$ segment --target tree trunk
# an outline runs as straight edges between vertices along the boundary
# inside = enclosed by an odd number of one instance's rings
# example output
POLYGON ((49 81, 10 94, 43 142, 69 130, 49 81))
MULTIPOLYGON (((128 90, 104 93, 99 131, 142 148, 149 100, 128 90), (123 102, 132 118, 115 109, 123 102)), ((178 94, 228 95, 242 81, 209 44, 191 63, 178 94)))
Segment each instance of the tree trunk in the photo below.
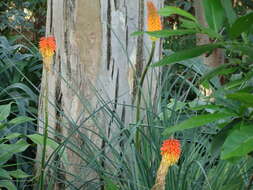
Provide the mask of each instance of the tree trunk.
MULTIPOLYGON (((205 54, 203 57, 204 61, 204 65, 205 64, 211 67, 216 67, 222 64, 224 64, 224 53, 222 49, 215 49, 211 54, 207 56, 205 54)), ((194 0, 195 13, 196 17, 201 25, 206 26, 207 26, 207 24, 205 18, 203 4, 203 0, 194 0)), ((198 45, 202 45, 210 43, 209 37, 205 34, 197 34, 197 43, 198 45)))
MULTIPOLYGON (((95 171, 96 161, 87 160, 91 155, 91 150, 100 154, 104 153, 110 155, 106 150, 106 141, 112 141, 114 137, 118 135, 122 129, 118 126, 120 122, 122 126, 126 126, 134 120, 133 116, 134 110, 132 105, 135 93, 136 83, 136 77, 141 71, 143 66, 148 58, 148 54, 151 46, 151 42, 147 36, 133 37, 129 35, 134 31, 145 30, 146 20, 146 1, 140 0, 131 1, 125 0, 94 0, 90 1, 80 0, 48 0, 48 7, 46 31, 48 36, 55 36, 57 45, 57 49, 52 66, 51 71, 48 75, 49 87, 49 115, 50 137, 61 143, 66 141, 68 162, 56 166, 51 162, 50 169, 54 170, 56 178, 54 189, 67 189, 65 181, 71 181, 70 186, 81 189, 99 189, 92 184, 100 178, 95 171), (61 168, 69 173, 61 172, 61 168), (116 116, 121 121, 116 121, 116 116)), ((43 75, 39 112, 39 132, 43 133, 44 104, 43 97, 45 78, 45 71, 43 75)), ((149 72, 149 78, 154 75, 151 92, 155 92, 156 83, 159 73, 154 69, 149 72)), ((161 54, 160 44, 158 41, 154 59, 158 60, 161 54)), ((122 148, 122 144, 114 140, 115 146, 118 150, 122 148)), ((158 8, 163 5, 160 0, 153 0, 158 8)), ((55 164, 59 164, 58 158, 54 157, 55 164)), ((48 158, 53 151, 47 151, 48 158)), ((102 163, 106 168, 106 163, 102 163)))

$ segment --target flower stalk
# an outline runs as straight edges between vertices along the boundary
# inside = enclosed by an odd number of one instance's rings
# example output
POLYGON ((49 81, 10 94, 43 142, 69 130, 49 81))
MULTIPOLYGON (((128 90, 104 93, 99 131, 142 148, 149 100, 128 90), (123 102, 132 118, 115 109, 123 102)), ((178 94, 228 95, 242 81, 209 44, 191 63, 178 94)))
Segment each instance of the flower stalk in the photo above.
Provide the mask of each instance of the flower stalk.
POLYGON ((180 141, 179 141, 175 139, 169 139, 164 141, 162 147, 161 146, 161 151, 162 159, 159 168, 157 172, 155 184, 152 188, 151 190, 165 190, 165 187, 166 177, 170 166, 176 164, 180 157, 181 152, 181 148, 180 141))
MULTIPOLYGON (((154 58, 155 48, 155 43, 157 39, 157 38, 151 36, 150 38, 152 42, 152 46, 150 56, 146 65, 141 75, 141 76, 137 90, 137 94, 136 111, 136 121, 137 125, 139 124, 140 120, 140 110, 142 93, 142 89, 145 78, 149 68, 152 62, 153 56, 154 58)), ((158 31, 162 29, 161 19, 155 6, 151 1, 148 1, 147 4, 147 31, 158 31)), ((137 130, 136 135, 135 142, 136 140, 136 147, 140 152, 141 147, 141 143, 140 134, 139 130, 137 130)))
MULTIPOLYGON (((142 89, 145 77, 150 66, 151 65, 155 50, 155 41, 152 41, 152 47, 149 59, 145 67, 143 72, 142 73, 139 84, 137 91, 137 95, 136 112, 136 123, 138 124, 140 121, 140 109, 142 93, 142 89)), ((137 129, 136 138, 136 146, 139 151, 140 149, 140 134, 138 130, 137 129)))
POLYGON ((48 74, 50 71, 50 67, 52 62, 52 58, 55 52, 56 46, 54 37, 46 37, 48 38, 42 37, 39 44, 40 48, 39 48, 43 59, 43 63, 45 70, 45 82, 44 101, 44 124, 43 141, 43 145, 41 162, 40 175, 40 180, 39 184, 40 190, 44 190, 44 181, 46 165, 46 151, 48 135, 48 74))

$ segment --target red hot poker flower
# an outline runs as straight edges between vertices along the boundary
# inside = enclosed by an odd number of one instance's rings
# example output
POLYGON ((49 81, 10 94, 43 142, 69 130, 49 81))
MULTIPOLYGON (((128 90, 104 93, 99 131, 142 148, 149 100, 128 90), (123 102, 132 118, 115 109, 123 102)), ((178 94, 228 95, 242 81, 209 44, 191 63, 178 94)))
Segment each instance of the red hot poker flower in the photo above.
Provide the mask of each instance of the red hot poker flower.
POLYGON ((39 45, 39 49, 41 54, 43 58, 43 62, 45 66, 45 67, 49 72, 50 68, 51 60, 53 55, 54 55, 56 48, 55 38, 53 37, 42 37, 40 40, 39 45))
MULTIPOLYGON (((160 17, 158 13, 157 9, 153 3, 154 2, 148 1, 147 4, 147 31, 153 32, 151 31, 157 31, 162 30, 162 26, 160 17)), ((152 37, 151 36, 151 40, 155 40, 158 38, 152 37)))
POLYGON ((180 141, 179 141, 175 139, 169 139, 164 141, 162 146, 160 150, 161 150, 161 154, 165 161, 170 165, 172 165, 176 163, 179 159, 181 152, 180 141))
POLYGON ((169 139, 164 141, 162 147, 161 146, 161 151, 162 159, 159 168, 157 172, 155 185, 153 186, 151 190, 165 190, 165 186, 166 176, 168 172, 169 167, 174 164, 178 161, 181 153, 180 141, 179 141, 175 139, 169 139))

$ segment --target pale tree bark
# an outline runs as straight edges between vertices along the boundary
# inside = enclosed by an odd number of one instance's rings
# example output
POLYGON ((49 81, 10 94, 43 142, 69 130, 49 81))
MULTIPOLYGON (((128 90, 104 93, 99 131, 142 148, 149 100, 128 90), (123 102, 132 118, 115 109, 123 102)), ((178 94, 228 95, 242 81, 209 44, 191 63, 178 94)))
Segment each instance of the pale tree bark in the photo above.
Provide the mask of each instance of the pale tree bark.
MULTIPOLYGON (((49 88, 49 115, 50 137, 62 143, 65 139, 71 135, 69 146, 75 145, 77 150, 83 150, 84 153, 88 145, 81 134, 84 134, 99 149, 105 149, 105 143, 98 134, 106 135, 109 140, 113 139, 115 134, 118 134, 120 130, 112 115, 105 112, 96 113, 92 119, 85 120, 95 111, 103 105, 107 105, 113 114, 117 115, 121 122, 127 127, 134 119, 134 110, 132 105, 136 86, 135 78, 135 73, 140 73, 143 66, 146 62, 151 46, 151 42, 147 36, 132 37, 130 34, 136 31, 145 29, 146 21, 146 1, 138 0, 48 0, 48 8, 46 32, 48 36, 55 36, 57 45, 57 50, 54 58, 51 72, 48 74, 49 88)), ((77 187, 83 187, 83 189, 94 189, 95 187, 91 185, 83 186, 82 180, 89 181, 86 179, 99 179, 92 167, 92 164, 88 163, 81 159, 82 155, 78 155, 69 149, 66 149, 69 163, 61 167, 70 174, 62 173, 58 168, 58 182, 54 184, 54 189, 67 189, 63 182, 70 181, 77 187)), ((45 73, 43 73, 43 78, 39 110, 39 132, 42 133, 43 129, 44 105, 43 98, 45 73)), ((148 76, 149 80, 153 77, 152 80, 151 92, 155 92, 159 75, 158 70, 151 69, 148 76)), ((157 47, 155 53, 154 60, 158 60, 161 54, 160 42, 157 42, 157 47)), ((163 4, 163 0, 152 0, 159 9, 163 4)), ((122 148, 116 139, 114 147, 122 148)), ((153 93, 151 98, 155 98, 155 93, 153 93)), ((49 156, 52 151, 47 151, 49 156)))

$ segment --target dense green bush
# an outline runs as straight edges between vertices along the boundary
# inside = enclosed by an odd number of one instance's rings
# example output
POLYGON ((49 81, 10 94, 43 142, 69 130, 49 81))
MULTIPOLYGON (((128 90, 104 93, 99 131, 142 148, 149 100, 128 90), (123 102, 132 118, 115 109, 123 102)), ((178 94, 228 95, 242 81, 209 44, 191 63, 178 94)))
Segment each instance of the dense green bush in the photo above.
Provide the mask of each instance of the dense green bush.
POLYGON ((203 75, 199 82, 200 83, 213 91, 212 95, 201 102, 198 107, 191 108, 202 112, 201 115, 195 116, 183 122, 173 126, 165 130, 164 135, 168 135, 174 132, 202 126, 211 123, 217 122, 218 127, 218 131, 213 140, 213 152, 221 151, 221 159, 238 159, 253 151, 252 114, 253 116, 252 107, 252 94, 253 90, 252 83, 253 76, 252 67, 253 43, 252 39, 253 33, 253 12, 249 13, 238 18, 232 8, 231 1, 223 1, 225 2, 205 0, 204 3, 205 11, 208 27, 201 26, 195 17, 184 10, 174 7, 166 7, 160 10, 160 14, 164 16, 169 16, 173 14, 177 14, 185 18, 181 20, 181 29, 173 30, 166 30, 155 32, 145 32, 154 37, 166 37, 197 33, 207 34, 213 43, 194 47, 194 48, 182 50, 165 57, 152 66, 161 66, 183 61, 212 51, 217 48, 222 48, 226 50, 228 63, 220 66, 203 75), (227 78, 226 84, 217 82, 217 77, 222 76, 227 78), (205 112, 209 112, 209 114, 203 114, 205 112), (211 10, 210 7, 216 7, 211 10))

